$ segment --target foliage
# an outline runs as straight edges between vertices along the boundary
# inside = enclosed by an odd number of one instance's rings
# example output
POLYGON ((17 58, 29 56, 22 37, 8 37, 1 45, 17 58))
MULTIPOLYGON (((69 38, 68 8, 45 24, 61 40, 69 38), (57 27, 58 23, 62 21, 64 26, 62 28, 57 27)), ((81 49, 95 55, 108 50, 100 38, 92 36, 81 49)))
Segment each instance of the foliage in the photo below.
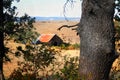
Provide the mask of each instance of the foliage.
MULTIPOLYGON (((12 73, 9 79, 7 80, 36 80, 39 75, 39 70, 49 66, 49 64, 53 64, 54 56, 57 52, 52 49, 49 47, 45 45, 38 46, 34 45, 31 44, 35 36, 37 36, 37 33, 34 32, 34 29, 32 24, 35 20, 35 18, 32 18, 26 14, 24 16, 20 17, 16 17, 17 13, 15 11, 17 8, 14 6, 12 6, 12 2, 15 0, 4 0, 4 12, 4 28, 1 28, 4 32, 5 39, 8 40, 12 38, 16 42, 21 42, 25 44, 25 48, 24 50, 21 46, 17 47, 18 51, 14 54, 18 57, 19 56, 24 56, 25 61, 24 62, 20 62, 18 63, 20 67, 12 73)), ((67 59, 69 58, 65 57, 64 60, 65 63, 63 68, 59 71, 47 78, 51 78, 47 80, 79 80, 78 71, 78 58, 73 58, 67 59)), ((61 47, 64 49, 66 49, 66 45, 68 48, 68 44, 63 44, 61 47)), ((119 72, 115 70, 113 74, 114 76, 114 77, 111 78, 116 78, 115 75, 119 72)), ((75 44, 74 47, 78 47, 80 45, 75 44)), ((6 52, 9 52, 9 50, 6 46, 6 52)))
POLYGON ((80 44, 76 43, 71 45, 73 46, 73 49, 79 49, 80 48, 80 44))
POLYGON ((120 56, 118 59, 117 65, 118 64, 117 68, 116 66, 114 67, 112 67, 110 77, 111 80, 120 80, 120 56))
POLYGON ((4 80, 3 69, 3 62, 4 60, 8 60, 10 61, 9 57, 6 54, 11 52, 11 49, 5 45, 8 43, 8 40, 12 39, 16 42, 20 42, 25 43, 34 39, 35 36, 37 35, 36 32, 34 32, 33 24, 31 23, 35 22, 35 18, 32 18, 26 14, 24 16, 18 17, 17 16, 18 13, 16 11, 17 7, 12 5, 13 2, 15 1, 19 2, 21 0, 1 0, 1 3, 4 3, 0 5, 4 5, 1 7, 0 7, 3 12, 1 14, 2 22, 1 20, 0 29, 0 40, 1 42, 0 47, 1 51, 0 49, 0 56, 1 54, 0 59, 1 64, 0 67, 0 73, 1 71, 0 77, 1 75, 3 80, 4 80))
MULTIPOLYGON (((83 80, 85 79, 81 79, 78 74, 78 69, 79 59, 78 57, 74 57, 70 58, 69 56, 65 56, 63 59, 61 55, 61 59, 62 58, 64 63, 60 64, 62 63, 57 63, 56 59, 52 62, 51 63, 53 66, 51 70, 52 70, 52 74, 50 75, 47 74, 43 76, 39 76, 39 78, 37 73, 34 73, 34 69, 36 68, 33 68, 33 64, 32 66, 30 62, 29 62, 25 64, 26 63, 18 63, 23 66, 18 68, 20 69, 14 71, 11 75, 9 79, 7 80, 15 80, 13 79, 18 80, 83 80), (57 67, 57 69, 60 71, 55 70, 55 68, 53 67, 58 66, 56 65, 60 66, 64 65, 63 66, 62 68, 57 67)), ((119 70, 115 69, 117 68, 112 68, 111 74, 110 76, 110 80, 118 80, 120 79, 119 70)), ((45 70, 41 68, 40 68, 40 70, 45 70)), ((118 65, 120 62, 120 60, 119 62, 118 65)))
MULTIPOLYGON (((35 22, 35 18, 32 18, 26 14, 24 16, 18 17, 17 16, 18 13, 17 13, 14 11, 18 8, 14 6, 13 7, 12 2, 15 0, 4 0, 3 3, 4 7, 3 5, 3 10, 4 14, 3 12, 4 17, 3 22, 4 27, 2 29, 4 30, 5 38, 6 39, 8 39, 12 37, 13 39, 13 37, 17 40, 18 39, 18 41, 21 40, 21 39, 16 38, 16 35, 18 37, 19 35, 19 38, 21 38, 21 36, 23 36, 21 35, 26 36, 26 33, 29 34, 26 32, 31 31, 33 30, 33 26, 32 23, 35 22)), ((25 38, 23 37, 22 37, 23 40, 25 38)))
MULTIPOLYGON (((58 71, 47 77, 44 77, 44 79, 49 80, 81 80, 78 74, 78 64, 79 58, 78 57, 74 57, 70 58, 69 56, 64 56, 63 60, 64 59, 63 63, 64 62, 62 65, 64 65, 63 68, 59 68, 59 71, 58 71)), ((57 65, 59 64, 54 64, 57 65)))
MULTIPOLYGON (((11 53, 16 54, 14 55, 19 56, 23 55, 25 59, 26 60, 30 62, 30 60, 33 61, 31 60, 36 60, 37 62, 37 58, 40 62, 40 59, 42 59, 41 62, 42 61, 41 63, 35 64, 35 66, 40 64, 44 66, 48 65, 50 62, 51 60, 52 62, 53 57, 50 55, 45 55, 41 54, 44 56, 50 56, 52 57, 49 57, 50 60, 43 58, 45 57, 39 58, 41 57, 39 56, 40 55, 34 52, 34 55, 33 52, 34 51, 37 49, 38 52, 38 48, 36 48, 32 45, 32 41, 38 36, 38 33, 35 32, 35 28, 33 26, 34 21, 35 23, 35 18, 32 18, 26 14, 24 16, 18 17, 17 16, 18 13, 16 11, 17 7, 16 7, 11 4, 15 1, 19 2, 21 0, 3 0, 3 25, 4 26, 0 27, 0 31, 2 31, 4 35, 5 45, 4 43, 5 51, 5 52, 2 57, 4 57, 4 60, 8 60, 10 61, 9 57, 5 54, 11 53), (25 49, 27 50, 22 49, 22 47, 20 46, 17 47, 18 51, 16 53, 12 53, 15 51, 11 51, 10 47, 5 46, 9 43, 9 39, 10 41, 11 39, 15 41, 13 42, 21 43, 25 44, 25 49), (46 61, 46 63, 43 63, 42 64, 43 60, 42 62, 43 59, 44 61, 47 60, 49 61, 46 61), (38 57, 35 57, 36 56, 38 57)), ((14 74, 17 74, 14 76, 18 77, 16 75, 20 76, 20 77, 23 75, 19 75, 22 73, 18 71, 14 71, 13 75, 14 74)), ((21 63, 22 66, 22 64, 26 65, 28 63, 23 62, 25 63, 21 63)), ((39 52, 41 53, 40 50, 39 52)), ((39 67, 41 66, 37 66, 39 67)))
POLYGON ((19 2, 19 0, 3 0, 3 6, 4 4, 3 9, 3 17, 4 15, 3 23, 3 27, 0 28, 3 32, 4 34, 5 46, 4 44, 5 48, 5 52, 7 53, 12 51, 8 51, 11 50, 7 47, 6 46, 9 40, 12 39, 16 42, 20 42, 21 44, 21 42, 25 44, 28 42, 30 43, 31 41, 31 44, 33 40, 37 37, 38 33, 35 32, 35 28, 33 26, 34 21, 35 23, 35 18, 32 18, 26 14, 24 16, 18 17, 17 16, 18 13, 16 11, 17 7, 16 7, 11 4, 15 1, 19 2))
MULTIPOLYGON (((9 79, 17 78, 16 76, 19 74, 21 75, 21 77, 17 79, 20 80, 21 80, 21 79, 27 77, 25 78, 30 78, 31 80, 35 80, 36 79, 31 79, 32 77, 30 76, 32 76, 37 79, 40 75, 39 74, 39 70, 43 70, 51 64, 52 64, 53 60, 54 62, 55 57, 54 57, 58 52, 53 49, 52 50, 49 46, 45 45, 38 45, 40 46, 36 45, 34 45, 30 46, 32 45, 27 45, 25 49, 22 49, 22 47, 18 47, 18 52, 17 50, 16 55, 20 56, 20 53, 22 57, 23 55, 25 60, 21 62, 18 62, 19 68, 12 73, 9 79)), ((24 79, 27 80, 28 80, 28 79, 24 79)))
POLYGON ((70 43, 64 43, 60 45, 61 49, 66 49, 67 50, 70 45, 70 43))
POLYGON ((12 74, 11 74, 9 79, 6 80, 36 80, 36 75, 34 74, 28 74, 22 75, 22 72, 19 70, 14 70, 12 74))
MULTIPOLYGON (((63 65, 63 68, 57 68, 60 70, 56 72, 53 71, 53 74, 49 76, 45 77, 44 78, 44 79, 51 80, 80 80, 78 74, 78 59, 79 61, 78 57, 74 57, 70 58, 69 56, 64 56, 63 60, 64 59, 63 63, 64 61, 64 63, 60 65, 63 65)), ((60 64, 56 64, 54 65, 58 65, 60 64)))
MULTIPOLYGON (((116 4, 115 8, 117 12, 118 13, 114 16, 115 20, 114 22, 116 29, 116 42, 119 42, 120 38, 120 0, 115 0, 115 6, 116 4)), ((113 67, 110 75, 111 75, 110 78, 111 76, 111 80, 120 80, 120 56, 118 59, 118 64, 117 62, 118 66, 119 67, 113 67)), ((116 43, 118 50, 120 46, 119 47, 119 43, 118 46, 116 43)))
POLYGON ((78 57, 75 58, 73 57, 73 58, 70 58, 70 60, 66 56, 65 59, 64 59, 65 61, 64 62, 65 62, 63 69, 60 69, 60 73, 58 72, 58 74, 57 75, 59 75, 58 78, 61 78, 62 80, 78 80, 78 57), (59 75, 59 74, 61 74, 61 75, 59 75), (59 77, 60 76, 60 77, 59 77))
POLYGON ((68 43, 64 43, 60 45, 61 50, 62 49, 69 50, 79 49, 80 48, 80 44, 77 43, 73 44, 68 43))

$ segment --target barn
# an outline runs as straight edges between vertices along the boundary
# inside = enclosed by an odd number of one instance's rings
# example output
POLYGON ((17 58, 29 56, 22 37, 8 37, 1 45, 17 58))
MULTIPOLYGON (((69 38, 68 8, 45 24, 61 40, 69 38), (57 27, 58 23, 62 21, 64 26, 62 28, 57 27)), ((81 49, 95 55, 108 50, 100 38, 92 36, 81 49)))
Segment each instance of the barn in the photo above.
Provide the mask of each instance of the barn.
POLYGON ((36 42, 36 44, 45 44, 57 46, 61 45, 63 42, 63 40, 56 34, 41 34, 38 38, 36 42))

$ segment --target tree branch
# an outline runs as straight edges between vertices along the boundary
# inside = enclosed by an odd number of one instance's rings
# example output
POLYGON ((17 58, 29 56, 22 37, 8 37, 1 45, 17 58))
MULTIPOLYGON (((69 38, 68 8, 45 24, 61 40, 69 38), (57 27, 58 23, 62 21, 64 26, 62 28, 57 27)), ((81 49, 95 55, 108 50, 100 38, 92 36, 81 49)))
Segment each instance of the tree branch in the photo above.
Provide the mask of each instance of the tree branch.
MULTIPOLYGON (((79 25, 79 23, 74 25, 68 26, 69 25, 64 25, 58 28, 57 30, 60 30, 64 27, 68 28, 75 27, 79 25)), ((74 30, 76 29, 71 29, 74 30)))

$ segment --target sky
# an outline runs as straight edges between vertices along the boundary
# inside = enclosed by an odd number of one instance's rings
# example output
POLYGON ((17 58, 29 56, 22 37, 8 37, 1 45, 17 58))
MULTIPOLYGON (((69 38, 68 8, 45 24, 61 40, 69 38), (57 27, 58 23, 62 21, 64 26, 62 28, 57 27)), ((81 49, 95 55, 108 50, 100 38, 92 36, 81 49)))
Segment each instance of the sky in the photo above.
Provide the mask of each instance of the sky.
MULTIPOLYGON (((18 16, 21 16, 25 14, 26 12, 29 16, 33 16, 36 17, 34 16, 47 17, 64 17, 64 13, 63 9, 64 9, 63 7, 66 1, 67 0, 20 0, 20 1, 19 3, 15 2, 12 4, 15 5, 17 8, 16 12, 18 12, 18 16)), ((75 0, 74 4, 72 5, 69 3, 68 3, 66 8, 65 15, 67 17, 80 17, 81 15, 81 4, 80 0, 75 0)))

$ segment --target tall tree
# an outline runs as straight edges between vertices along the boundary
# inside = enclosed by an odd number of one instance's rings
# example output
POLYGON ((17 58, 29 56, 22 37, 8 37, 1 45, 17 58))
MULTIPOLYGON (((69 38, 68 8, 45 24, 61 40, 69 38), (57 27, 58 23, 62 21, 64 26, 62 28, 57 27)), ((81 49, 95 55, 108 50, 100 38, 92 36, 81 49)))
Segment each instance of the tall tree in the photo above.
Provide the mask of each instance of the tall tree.
POLYGON ((80 37, 80 44, 81 42, 80 51, 80 61, 79 70, 80 76, 86 80, 109 80, 109 73, 113 62, 118 56, 115 52, 115 40, 114 35, 115 37, 115 31, 113 22, 114 8, 114 0, 83 0, 82 5, 82 15, 79 26, 77 29, 80 37))
MULTIPOLYGON (((71 26, 65 25, 64 25, 58 29, 60 30, 63 27, 68 27, 68 28, 76 26, 79 26, 75 29, 77 29, 78 34, 80 38, 80 59, 79 70, 80 78, 86 80, 109 80, 109 75, 111 68, 112 64, 114 61, 118 56, 118 55, 115 51, 115 30, 113 21, 114 15, 114 9, 115 7, 114 0, 83 0, 82 5, 82 14, 81 18, 80 23, 71 26)), ((73 0, 67 0, 67 2, 69 1, 73 2, 73 0)), ((116 4, 116 8, 119 10, 117 6, 116 4)), ((120 2, 119 0, 116 1, 118 1, 120 2)))
POLYGON ((6 47, 4 43, 10 39, 12 39, 17 42, 19 42, 26 43, 28 39, 29 40, 33 40, 32 39, 36 33, 32 30, 34 30, 32 22, 33 23, 35 20, 35 18, 32 18, 26 14, 25 15, 21 17, 17 17, 16 9, 17 9, 16 7, 11 4, 15 1, 19 2, 21 0, 0 0, 0 11, 1 9, 0 14, 0 80, 4 80, 3 69, 3 59, 8 57, 5 55, 9 52, 9 48, 6 47))

